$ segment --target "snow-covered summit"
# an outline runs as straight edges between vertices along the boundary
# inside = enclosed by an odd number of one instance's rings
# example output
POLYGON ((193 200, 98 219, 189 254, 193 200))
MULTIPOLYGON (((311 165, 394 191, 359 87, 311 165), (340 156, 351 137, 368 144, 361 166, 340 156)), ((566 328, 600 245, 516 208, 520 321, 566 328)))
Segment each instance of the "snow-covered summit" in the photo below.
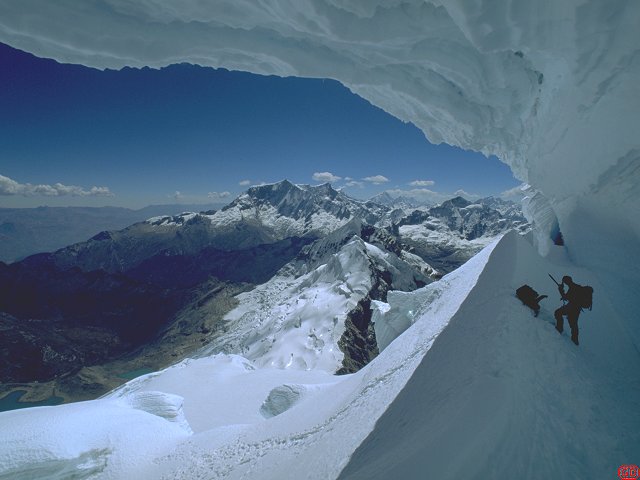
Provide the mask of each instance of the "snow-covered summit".
POLYGON ((519 206, 510 202, 488 198, 472 202, 461 197, 454 197, 428 209, 415 210, 393 223, 393 229, 399 236, 402 242, 422 257, 428 259, 433 266, 447 272, 457 267, 479 251, 496 237, 513 229, 525 234, 530 228, 519 206))
POLYGON ((414 208, 426 204, 412 197, 404 195, 397 196, 393 196, 386 191, 384 191, 370 198, 369 201, 370 202, 389 207, 396 208, 414 208))
POLYGON ((316 236, 326 234, 342 226, 355 217, 374 224, 387 209, 381 206, 369 205, 349 197, 342 192, 334 189, 329 183, 316 186, 304 185, 296 185, 286 180, 277 183, 252 187, 224 208, 209 217, 213 228, 223 228, 239 222, 245 222, 266 228, 274 235, 284 238, 292 236, 316 236))

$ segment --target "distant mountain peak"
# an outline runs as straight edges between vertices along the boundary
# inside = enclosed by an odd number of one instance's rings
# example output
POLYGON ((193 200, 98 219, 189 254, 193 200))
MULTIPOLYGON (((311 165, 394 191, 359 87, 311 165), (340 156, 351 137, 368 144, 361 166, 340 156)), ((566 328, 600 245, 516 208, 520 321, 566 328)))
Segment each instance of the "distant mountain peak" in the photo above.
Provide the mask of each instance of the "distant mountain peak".
POLYGON ((387 209, 378 205, 368 206, 361 201, 356 200, 337 190, 329 183, 317 185, 295 184, 286 180, 271 184, 251 187, 223 209, 210 217, 213 226, 227 226, 241 222, 249 222, 253 225, 262 225, 279 238, 283 235, 290 236, 324 235, 343 225, 352 218, 357 217, 367 222, 375 223, 387 209))
POLYGON ((376 203, 381 205, 390 206, 394 203, 395 199, 395 198, 391 196, 388 192, 384 191, 374 196, 369 199, 370 202, 376 203))
POLYGON ((329 183, 324 183, 322 184, 313 186, 309 185, 304 185, 304 187, 314 191, 323 193, 328 194, 335 197, 339 194, 345 195, 339 191, 333 188, 333 186, 329 183))
POLYGON ((443 206, 448 206, 450 205, 457 208, 463 208, 468 206, 473 203, 461 196, 457 196, 448 200, 447 200, 440 205, 443 206))
POLYGON ((267 198, 271 196, 295 190, 299 190, 301 188, 286 179, 275 183, 251 186, 244 194, 254 198, 267 198))
POLYGON ((429 205, 432 203, 423 201, 408 195, 391 195, 388 191, 384 191, 370 198, 369 201, 384 206, 396 208, 415 207, 429 205))

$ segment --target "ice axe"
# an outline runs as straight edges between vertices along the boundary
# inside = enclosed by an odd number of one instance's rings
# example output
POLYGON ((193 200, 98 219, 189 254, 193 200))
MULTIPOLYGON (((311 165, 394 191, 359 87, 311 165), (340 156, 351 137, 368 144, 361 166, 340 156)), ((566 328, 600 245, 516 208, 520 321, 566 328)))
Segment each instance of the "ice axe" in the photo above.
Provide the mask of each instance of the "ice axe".
POLYGON ((550 274, 548 274, 549 276, 552 280, 559 288, 561 292, 561 295, 563 303, 567 301, 564 297, 564 291, 563 284, 560 283, 556 281, 554 277, 550 274))

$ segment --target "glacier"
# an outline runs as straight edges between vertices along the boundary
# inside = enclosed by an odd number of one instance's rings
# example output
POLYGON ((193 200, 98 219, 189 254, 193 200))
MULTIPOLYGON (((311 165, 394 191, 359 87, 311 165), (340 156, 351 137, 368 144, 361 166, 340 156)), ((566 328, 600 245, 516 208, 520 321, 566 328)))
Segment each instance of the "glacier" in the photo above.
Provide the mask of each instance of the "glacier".
POLYGON ((105 0, 94 2, 0 2, 0 41, 43 57, 100 68, 159 67, 181 62, 266 74, 337 79, 355 93, 398 118, 416 124, 430 140, 498 156, 530 188, 526 209, 535 229, 531 242, 512 233, 489 245, 460 269, 404 299, 393 295, 377 311, 395 331, 387 330, 386 348, 369 365, 353 375, 336 377, 317 370, 259 368, 249 360, 223 354, 184 362, 132 382, 105 398, 90 402, 0 414, 0 478, 31 478, 34 472, 60 478, 72 470, 78 478, 457 478, 609 478, 621 464, 636 462, 640 446, 640 335, 637 292, 640 288, 640 94, 640 3, 626 0, 498 0, 380 0, 218 1, 105 0), (517 302, 512 292, 521 284, 548 285, 547 272, 560 276, 568 272, 580 283, 595 286, 594 310, 581 316, 581 346, 577 349, 552 328, 552 302, 548 300, 537 320, 517 302), (151 392, 158 405, 146 410, 130 398, 146 399, 140 392, 151 392), (550 239, 561 232, 566 247, 555 247, 550 239))

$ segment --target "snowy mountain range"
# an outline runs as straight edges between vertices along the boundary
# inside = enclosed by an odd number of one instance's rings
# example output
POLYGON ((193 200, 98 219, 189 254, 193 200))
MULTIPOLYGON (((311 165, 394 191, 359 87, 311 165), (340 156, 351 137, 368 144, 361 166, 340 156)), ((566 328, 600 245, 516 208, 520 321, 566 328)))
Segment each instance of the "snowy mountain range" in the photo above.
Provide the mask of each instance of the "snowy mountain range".
MULTIPOLYGON (((267 354, 254 343, 272 339, 273 365, 285 365, 290 361, 289 342, 281 339, 278 332, 311 316, 313 297, 325 298, 321 319, 334 318, 332 325, 299 330, 301 341, 299 348, 313 352, 296 360, 309 366, 322 365, 329 371, 354 372, 375 357, 377 346, 371 321, 373 301, 385 301, 387 290, 411 291, 433 281, 465 261, 494 236, 520 225, 521 217, 504 217, 495 209, 456 199, 429 210, 417 210, 407 215, 396 209, 353 199, 325 184, 315 187, 282 182, 251 188, 219 211, 153 217, 118 231, 103 232, 84 242, 47 254, 38 254, 10 265, 0 264, 0 309, 3 325, 13 333, 4 353, 23 360, 6 364, 2 381, 50 381, 57 376, 82 373, 89 366, 112 362, 124 354, 157 341, 156 349, 177 350, 183 343, 179 334, 198 338, 220 352, 257 351, 252 360, 267 354), (280 311, 282 325, 258 328, 261 319, 274 314, 280 311), (437 222, 439 235, 423 236, 437 222), (228 304, 229 294, 247 291, 228 304), (469 241, 463 236, 471 233, 482 235, 469 241), (145 308, 145 299, 152 308, 145 308)), ((67 387, 56 383, 59 392, 67 387)))
POLYGON ((295 185, 286 180, 274 184, 252 187, 228 205, 217 211, 154 217, 120 231, 102 232, 88 241, 70 246, 47 256, 60 268, 77 266, 86 271, 101 269, 110 272, 127 271, 151 256, 195 255, 206 247, 229 252, 277 242, 289 238, 316 239, 336 230, 355 218, 381 229, 389 227, 427 262, 450 255, 453 249, 466 249, 470 254, 461 256, 459 260, 449 259, 441 263, 447 271, 458 266, 466 260, 491 238, 512 228, 524 231, 528 226, 517 205, 495 199, 487 199, 471 203, 459 197, 427 210, 416 210, 408 215, 402 210, 378 204, 373 201, 364 202, 351 198, 327 184, 317 186, 295 185), (440 249, 427 249, 425 242, 429 247, 435 244, 444 244, 440 249), (430 235, 436 229, 441 235, 430 235), (457 241, 454 246, 449 246, 453 240, 457 241))
POLYGON ((393 225, 393 230, 399 237, 402 243, 423 258, 428 258, 430 264, 443 272, 450 272, 475 255, 496 236, 513 229, 525 234, 531 228, 516 204, 491 197, 471 202, 459 196, 427 209, 415 210, 402 218, 393 225))
POLYGON ((0 260, 7 263, 16 261, 37 253, 53 251, 71 244, 84 241, 101 231, 122 229, 132 224, 160 214, 176 215, 185 211, 198 211, 223 207, 219 204, 199 205, 170 205, 154 205, 135 210, 117 207, 48 207, 26 208, 0 208, 0 260))

